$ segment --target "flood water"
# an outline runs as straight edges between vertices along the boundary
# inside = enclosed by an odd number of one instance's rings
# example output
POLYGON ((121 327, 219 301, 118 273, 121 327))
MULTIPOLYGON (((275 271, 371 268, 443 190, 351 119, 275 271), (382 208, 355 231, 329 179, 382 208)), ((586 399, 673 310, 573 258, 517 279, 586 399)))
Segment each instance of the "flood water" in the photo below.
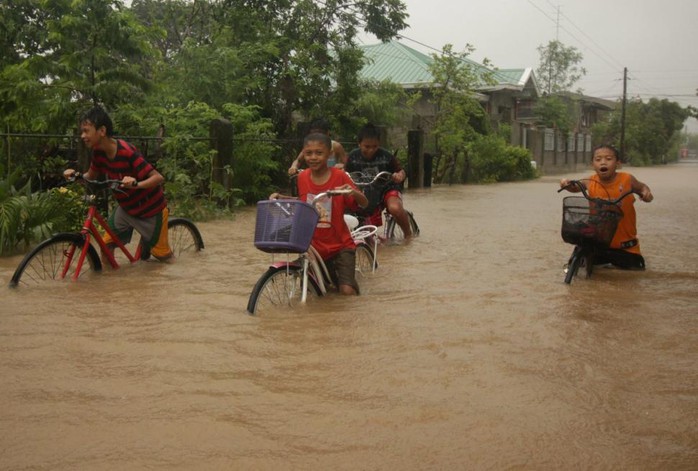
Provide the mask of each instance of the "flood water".
POLYGON ((698 462, 698 163, 659 167, 626 169, 653 188, 655 202, 636 202, 640 241, 649 268, 643 273, 598 268, 593 277, 563 284, 563 267, 572 249, 559 236, 562 194, 556 193, 558 177, 546 177, 530 182, 474 186, 442 186, 406 193, 405 204, 414 212, 423 234, 408 245, 379 247, 379 271, 363 284, 361 297, 329 296, 303 307, 264 318, 244 313, 250 290, 270 259, 252 246, 254 212, 245 209, 230 220, 200 223, 207 249, 200 255, 169 265, 146 261, 85 280, 44 289, 11 289, 6 286, 20 257, 0 258, 0 469, 330 469, 363 470, 537 469, 696 469, 698 462))

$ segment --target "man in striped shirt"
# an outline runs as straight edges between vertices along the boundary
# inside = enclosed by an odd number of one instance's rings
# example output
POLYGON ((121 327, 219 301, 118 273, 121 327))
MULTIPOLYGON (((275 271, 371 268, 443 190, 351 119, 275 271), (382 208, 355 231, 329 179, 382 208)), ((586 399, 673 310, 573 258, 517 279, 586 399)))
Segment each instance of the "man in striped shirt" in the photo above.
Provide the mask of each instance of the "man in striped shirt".
MULTIPOLYGON (((91 165, 83 177, 89 180, 94 180, 100 175, 121 181, 120 188, 113 193, 119 207, 109 216, 109 224, 123 242, 129 243, 134 229, 141 235, 142 242, 154 257, 162 261, 173 261, 173 255, 168 242, 168 209, 162 186, 164 178, 151 164, 146 161, 136 147, 124 140, 114 138, 112 120, 102 107, 94 107, 85 113, 80 120, 81 136, 84 143, 93 150, 91 165)), ((104 240, 113 251, 115 245, 107 233, 104 240)), ((70 169, 63 172, 67 179, 76 173, 70 169)))

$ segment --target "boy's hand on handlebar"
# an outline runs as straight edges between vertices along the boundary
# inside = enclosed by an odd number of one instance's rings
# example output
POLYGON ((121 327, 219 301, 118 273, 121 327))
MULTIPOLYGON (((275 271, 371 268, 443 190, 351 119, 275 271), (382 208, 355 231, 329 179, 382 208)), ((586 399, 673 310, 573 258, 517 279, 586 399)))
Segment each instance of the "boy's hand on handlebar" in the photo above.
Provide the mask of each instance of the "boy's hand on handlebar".
POLYGON ((134 184, 138 181, 133 177, 129 176, 124 176, 121 182, 121 186, 124 187, 128 188, 132 188, 136 185, 134 184))
POLYGON ((68 169, 64 170, 63 175, 66 180, 73 180, 80 177, 81 175, 80 173, 73 169, 68 169))
POLYGON ((584 188, 583 184, 580 181, 576 180, 564 178, 560 180, 560 189, 557 191, 560 192, 566 190, 570 192, 575 193, 582 191, 584 188))
POLYGON ((335 188, 331 191, 338 193, 336 194, 349 194, 354 192, 354 188, 350 185, 348 184, 343 185, 335 188))
POLYGON ((406 173, 405 172, 401 170, 401 171, 393 173, 391 177, 394 182, 399 184, 403 182, 404 181, 406 177, 406 173))
POLYGON ((645 202, 650 202, 653 200, 653 196, 651 191, 648 187, 644 187, 638 194, 641 200, 645 202))

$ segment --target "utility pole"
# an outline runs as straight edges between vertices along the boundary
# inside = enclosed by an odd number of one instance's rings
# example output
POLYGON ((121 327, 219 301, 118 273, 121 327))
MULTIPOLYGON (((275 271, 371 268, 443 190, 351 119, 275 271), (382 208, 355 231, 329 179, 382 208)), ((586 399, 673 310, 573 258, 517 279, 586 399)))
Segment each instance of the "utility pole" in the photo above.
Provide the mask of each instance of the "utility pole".
POLYGON ((624 68, 623 85, 622 106, 621 110, 620 147, 620 158, 622 162, 625 162, 625 116, 626 112, 627 90, 627 67, 624 68))

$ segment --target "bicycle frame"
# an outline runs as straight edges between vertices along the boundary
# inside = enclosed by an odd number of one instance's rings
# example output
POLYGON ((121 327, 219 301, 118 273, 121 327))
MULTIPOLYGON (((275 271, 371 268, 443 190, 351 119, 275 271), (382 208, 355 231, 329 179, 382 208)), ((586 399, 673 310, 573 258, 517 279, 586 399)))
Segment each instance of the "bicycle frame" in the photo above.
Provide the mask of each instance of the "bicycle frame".
MULTIPOLYGON (((92 194, 86 196, 89 206, 86 217, 80 232, 83 236, 85 241, 78 258, 75 271, 71 278, 74 282, 79 276, 92 239, 93 238, 113 269, 118 269, 120 266, 115 257, 113 251, 108 248, 107 245, 99 231, 99 228, 103 229, 111 238, 113 242, 126 256, 130 263, 134 263, 140 259, 142 246, 140 244, 133 255, 111 228, 96 206, 96 196, 92 194)), ((63 279, 68 271, 74 256, 75 248, 74 245, 66 256, 66 261, 60 277, 63 279)))
POLYGON ((326 280, 330 279, 329 271, 321 257, 315 248, 310 246, 307 252, 300 254, 298 260, 292 261, 280 261, 271 263, 269 267, 278 268, 286 268, 294 266, 300 267, 303 273, 301 289, 302 289, 301 298, 301 302, 305 303, 307 299, 309 277, 313 277, 323 296, 327 293, 327 287, 326 280))
MULTIPOLYGON (((118 269, 119 265, 112 251, 107 246, 102 236, 99 232, 98 227, 101 227, 111 238, 116 245, 125 255, 132 264, 140 259, 142 246, 140 244, 133 255, 121 240, 117 236, 97 209, 95 205, 91 205, 88 210, 88 214, 84 222, 80 232, 84 235, 86 243, 83 247, 74 277, 78 275, 88 248, 87 245, 93 238, 113 268, 118 269), (96 219, 98 225, 94 224, 96 219)), ((71 255, 68 260, 68 265, 73 256, 71 255)))

